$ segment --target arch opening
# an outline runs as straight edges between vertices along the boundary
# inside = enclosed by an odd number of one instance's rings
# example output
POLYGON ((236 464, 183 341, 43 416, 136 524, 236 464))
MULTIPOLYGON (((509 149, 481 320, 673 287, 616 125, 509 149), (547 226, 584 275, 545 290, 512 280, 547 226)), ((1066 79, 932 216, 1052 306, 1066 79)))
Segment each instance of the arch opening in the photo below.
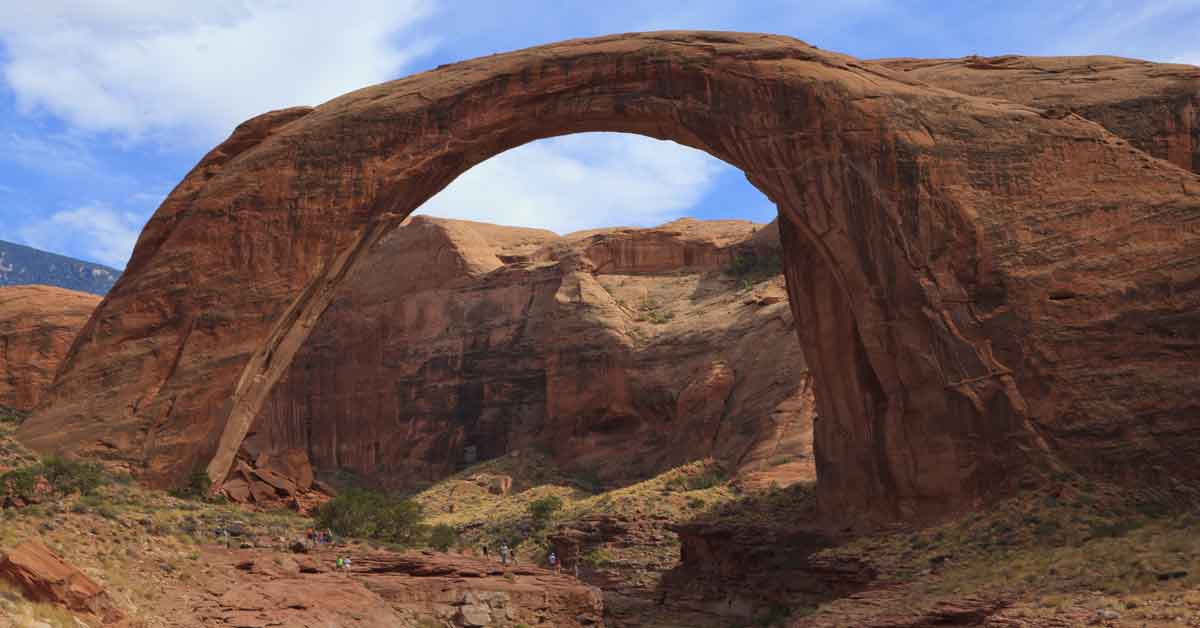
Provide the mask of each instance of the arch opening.
MULTIPOLYGON (((1047 118, 1030 109, 925 88, 882 69, 781 36, 722 33, 648 33, 580 40, 464 62, 342 96, 319 107, 278 111, 250 120, 205 158, 165 202, 143 233, 124 277, 78 340, 56 381, 51 414, 76 418, 65 433, 52 432, 65 423, 37 417, 22 428, 26 443, 85 442, 137 453, 148 477, 170 482, 200 462, 220 481, 268 395, 346 281, 409 214, 468 169, 506 150, 545 138, 592 131, 631 133, 690 145, 736 167, 777 207, 788 291, 807 362, 816 376, 819 419, 814 433, 820 509, 843 523, 936 517, 1010 490, 1026 475, 1056 463, 1040 427, 1058 416, 1030 364, 1067 346, 1052 331, 1065 314, 1043 310, 1039 295, 1046 282, 1071 272, 1050 256, 1024 256, 1014 225, 1038 224, 1045 211, 1028 188, 1048 189, 1059 181, 1034 176, 1027 155, 1067 173, 1113 171, 1125 162, 1071 151, 1109 151, 1102 132, 1078 121, 1047 118), (123 416, 95 418, 89 407, 122 407, 123 416), (1096 143, 1070 144, 1070 137, 1097 137, 1096 143), (121 354, 101 367, 98 355, 121 354)), ((1064 225, 1060 234, 1105 261, 1118 254, 1064 225)), ((1060 194, 1092 207, 1101 192, 1118 198, 1121 186, 1060 194)))
POLYGON ((409 490, 442 480, 464 467, 516 453, 504 465, 537 455, 588 486, 624 486, 694 461, 711 458, 748 488, 816 479, 812 455, 813 383, 794 331, 782 270, 778 225, 735 219, 700 202, 710 191, 721 204, 732 196, 745 205, 770 203, 746 183, 730 194, 719 179, 744 175, 697 151, 628 135, 585 137, 566 145, 541 141, 496 157, 467 172, 376 243, 339 289, 252 422, 238 456, 247 469, 259 461, 299 454, 309 458, 320 475, 348 472, 361 482, 409 490), (722 220, 697 220, 681 214, 723 214, 722 220), (516 216, 524 225, 487 224, 516 216), (548 222, 566 233, 530 228, 548 222), (554 182, 555 172, 566 172, 566 182, 554 182), (622 198, 621 183, 635 188, 622 198), (561 212, 581 213, 567 221, 561 212))

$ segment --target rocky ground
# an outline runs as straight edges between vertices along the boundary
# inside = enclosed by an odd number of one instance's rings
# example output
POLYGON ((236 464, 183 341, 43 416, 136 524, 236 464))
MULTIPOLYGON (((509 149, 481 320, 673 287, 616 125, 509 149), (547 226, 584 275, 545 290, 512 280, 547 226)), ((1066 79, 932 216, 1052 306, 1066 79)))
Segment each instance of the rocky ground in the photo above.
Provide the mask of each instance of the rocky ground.
MULTIPOLYGON (((450 553, 392 549, 354 540, 300 554, 289 548, 312 520, 287 510, 264 511, 243 505, 182 499, 111 478, 94 496, 53 498, 0 513, 0 551, 16 555, 28 540, 40 543, 100 586, 122 615, 118 622, 26 600, 11 583, 0 585, 0 626, 77 627, 75 616, 88 624, 163 627, 236 626, 647 626, 651 627, 832 626, 1200 626, 1200 513, 1181 512, 1157 500, 1154 491, 1131 495, 1075 477, 1063 477, 1057 490, 1025 493, 994 508, 921 530, 900 529, 853 537, 811 525, 814 495, 810 482, 756 489, 726 475, 716 462, 695 462, 626 488, 595 492, 535 452, 498 459, 466 470, 418 494, 431 524, 450 523, 461 533, 450 553), (561 497, 564 505, 545 526, 534 525, 527 505, 548 494, 561 497), (493 552, 501 541, 517 546, 517 564, 501 569, 493 552), (545 569, 545 552, 552 547, 565 561, 560 575, 545 569), (335 570, 336 557, 350 557, 350 570, 335 570), (217 530, 233 532, 227 546, 217 530), (480 555, 484 543, 494 550, 489 558, 480 555)), ((7 469, 29 465, 36 459, 10 438, 17 413, 6 413, 0 432, 7 469)))

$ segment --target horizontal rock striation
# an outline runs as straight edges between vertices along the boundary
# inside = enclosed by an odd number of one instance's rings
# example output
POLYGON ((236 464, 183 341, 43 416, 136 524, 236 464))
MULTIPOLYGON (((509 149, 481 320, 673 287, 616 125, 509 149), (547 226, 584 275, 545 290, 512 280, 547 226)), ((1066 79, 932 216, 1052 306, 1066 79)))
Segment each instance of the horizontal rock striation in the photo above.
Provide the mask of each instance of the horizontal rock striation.
POLYGON ((679 221, 653 229, 602 230, 561 237, 549 232, 418 217, 377 244, 358 272, 347 280, 264 405, 242 447, 247 460, 287 450, 308 452, 317 471, 347 470, 386 484, 408 486, 438 480, 469 464, 529 448, 550 452, 557 465, 604 482, 630 482, 695 459, 714 457, 744 472, 793 471, 802 479, 812 479, 812 386, 794 331, 781 274, 768 275, 747 286, 726 272, 736 255, 778 258, 778 250, 755 244, 761 226, 741 221, 679 221))
POLYGON ((37 404, 45 389, 49 387, 61 362, 67 354, 72 342, 100 302, 100 297, 70 290, 45 286, 0 286, 0 405, 23 411, 32 410, 37 404))
MULTIPOLYGON (((79 337, 41 407, 21 428, 19 438, 44 452, 104 447, 134 461, 153 482, 174 483, 199 464, 223 481, 264 403, 346 281, 358 275, 374 246, 428 198, 483 159, 536 139, 583 131, 635 132, 699 148, 741 169, 777 205, 787 285, 805 362, 812 368, 818 414, 814 438, 820 511, 829 518, 856 525, 944 516, 1068 469, 1131 483, 1188 486, 1200 481, 1200 409, 1194 395, 1200 376, 1200 176, 1084 117, 995 95, 972 95, 933 86, 912 73, 820 50, 781 35, 660 31, 576 40, 458 63, 344 95, 320 106, 273 112, 246 122, 198 165, 164 202, 142 234, 126 272, 79 337)), ((1150 90, 1151 110, 1173 110, 1166 93, 1195 87, 1194 78, 1175 72, 1169 90, 1150 90)), ((1111 76, 1135 94, 1145 82, 1133 71, 1111 76)))

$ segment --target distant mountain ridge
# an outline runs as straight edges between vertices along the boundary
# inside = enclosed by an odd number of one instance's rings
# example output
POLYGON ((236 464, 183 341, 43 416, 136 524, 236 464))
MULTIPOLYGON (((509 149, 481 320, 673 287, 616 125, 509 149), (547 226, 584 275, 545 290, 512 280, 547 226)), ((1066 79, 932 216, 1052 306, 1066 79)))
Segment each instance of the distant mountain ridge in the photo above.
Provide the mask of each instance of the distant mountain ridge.
POLYGON ((69 289, 103 296, 110 290, 122 273, 113 268, 60 255, 21 245, 0 240, 0 286, 41 284, 69 289))

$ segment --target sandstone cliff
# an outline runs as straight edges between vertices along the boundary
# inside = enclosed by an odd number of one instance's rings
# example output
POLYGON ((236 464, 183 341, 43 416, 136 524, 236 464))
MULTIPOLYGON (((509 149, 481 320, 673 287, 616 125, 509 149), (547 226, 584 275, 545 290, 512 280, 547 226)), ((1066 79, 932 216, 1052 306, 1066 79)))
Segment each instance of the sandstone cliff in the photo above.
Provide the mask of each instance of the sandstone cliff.
MULTIPOLYGON (((125 274, 80 335, 40 409, 20 429, 21 440, 42 452, 103 450, 132 462, 149 482, 176 483, 200 465, 222 482, 272 390, 342 286, 366 267, 371 250, 415 209, 474 164, 517 145, 567 133, 603 130, 644 134, 697 147, 743 170, 750 181, 777 205, 788 291, 806 364, 812 366, 821 419, 814 429, 819 511, 845 525, 948 516, 1073 470, 1091 477, 1189 489, 1200 477, 1195 391, 1200 371, 1200 257, 1200 177, 1137 146, 1139 140, 1058 108, 938 88, 912 72, 821 50, 787 37, 747 33, 657 32, 575 40, 458 63, 344 95, 320 106, 271 112, 242 124, 177 186, 146 226, 125 274)), ((1144 92, 1152 110, 1170 109, 1171 93, 1196 89, 1195 76, 1171 70, 1168 89, 1144 92)), ((1119 103, 1142 91, 1160 66, 1144 66, 1139 73, 1113 75, 1119 103)), ((1066 84, 1063 97, 1086 103, 1096 86, 1083 81, 1066 84)))
POLYGON ((787 480, 811 478, 812 386, 798 345, 778 263, 777 229, 740 221, 679 221, 651 229, 603 229, 569 235, 418 216, 376 245, 362 268, 345 283, 259 414, 242 449, 247 460, 299 450, 308 452, 317 471, 347 470, 391 485, 411 485, 437 480, 470 463, 532 448, 550 452, 558 465, 604 483, 631 481, 698 458, 715 457, 753 477, 763 475, 787 480), (737 256, 743 277, 727 272, 737 256))
POLYGON ((1072 113, 1098 123, 1144 152, 1200 174, 1200 67, 1182 64, 1165 64, 1111 56, 1039 57, 1005 55, 994 57, 973 56, 955 59, 883 59, 875 62, 930 84, 967 94, 999 98, 1032 106, 1062 116, 1072 113))
POLYGON ((76 335, 86 322, 101 299, 97 296, 54 287, 33 285, 0 287, 0 405, 23 411, 32 410, 37 404, 44 390, 51 384, 59 364, 66 355, 76 335))

